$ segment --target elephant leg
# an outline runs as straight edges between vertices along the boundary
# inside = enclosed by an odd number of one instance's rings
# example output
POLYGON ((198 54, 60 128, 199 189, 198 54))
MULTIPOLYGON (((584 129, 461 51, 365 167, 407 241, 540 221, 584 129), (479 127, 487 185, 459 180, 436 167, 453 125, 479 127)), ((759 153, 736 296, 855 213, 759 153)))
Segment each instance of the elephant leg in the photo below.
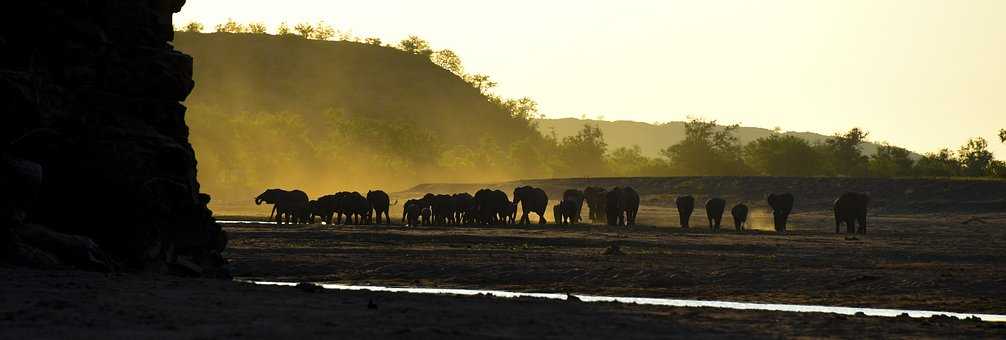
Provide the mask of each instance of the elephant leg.
POLYGON ((544 212, 539 212, 537 213, 539 216, 539 224, 542 225, 546 224, 547 222, 544 212))

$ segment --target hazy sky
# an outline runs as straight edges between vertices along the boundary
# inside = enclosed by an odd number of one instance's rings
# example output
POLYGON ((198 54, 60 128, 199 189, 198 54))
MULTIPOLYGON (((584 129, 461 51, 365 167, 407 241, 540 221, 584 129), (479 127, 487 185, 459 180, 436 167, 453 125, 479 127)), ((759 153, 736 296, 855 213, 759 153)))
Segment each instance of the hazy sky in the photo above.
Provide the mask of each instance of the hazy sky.
POLYGON ((901 145, 920 152, 962 145, 969 137, 982 136, 989 140, 1000 159, 1006 157, 1006 147, 995 137, 999 128, 1006 128, 1006 0, 622 0, 616 1, 516 0, 502 1, 456 0, 420 1, 414 0, 312 1, 190 0, 175 20, 180 25, 195 19, 210 27, 229 18, 244 22, 261 21, 274 27, 280 22, 323 21, 359 36, 376 36, 394 42, 412 33, 424 37, 436 48, 449 48, 460 54, 468 71, 489 74, 503 85, 496 91, 507 97, 530 96, 539 102, 542 113, 550 117, 586 116, 651 122, 681 120, 693 115, 729 123, 828 134, 858 126, 871 131, 871 139, 901 145))

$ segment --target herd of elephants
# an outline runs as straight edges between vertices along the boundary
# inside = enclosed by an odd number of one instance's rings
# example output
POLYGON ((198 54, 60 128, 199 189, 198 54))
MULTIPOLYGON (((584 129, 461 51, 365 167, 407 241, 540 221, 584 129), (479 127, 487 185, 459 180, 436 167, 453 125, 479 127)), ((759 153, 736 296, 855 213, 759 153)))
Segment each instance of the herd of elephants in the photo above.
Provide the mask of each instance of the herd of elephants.
MULTIPOLYGON (((544 190, 529 186, 514 188, 512 199, 502 190, 482 189, 475 193, 439 194, 428 193, 421 198, 410 199, 404 203, 402 221, 405 226, 490 225, 529 224, 531 214, 538 215, 539 224, 546 224, 545 214, 550 201, 544 190), (518 205, 521 209, 518 220, 518 205)), ((392 203, 388 194, 381 190, 369 191, 366 196, 358 192, 341 192, 312 200, 301 190, 268 189, 255 199, 256 204, 272 204, 273 208, 269 218, 279 224, 314 224, 316 217, 327 224, 372 224, 391 224, 390 207, 399 203, 392 203)), ((584 190, 570 189, 563 193, 562 200, 553 206, 554 223, 561 225, 580 223, 583 205, 587 204, 589 220, 596 223, 606 223, 612 226, 634 226, 640 204, 640 194, 631 187, 618 187, 608 190, 596 187, 588 187, 584 190)), ((848 233, 865 233, 867 212, 870 199, 868 194, 849 192, 841 195, 834 203, 836 233, 840 232, 840 225, 845 223, 848 233)), ((767 195, 767 202, 773 212, 775 231, 785 232, 788 218, 794 207, 794 196, 788 193, 776 194, 767 195)), ((727 202, 719 197, 706 201, 705 208, 711 230, 719 230, 727 202)), ((694 196, 679 196, 676 201, 681 227, 687 228, 696 203, 694 196)), ((750 208, 739 202, 730 210, 736 230, 744 230, 750 208)))

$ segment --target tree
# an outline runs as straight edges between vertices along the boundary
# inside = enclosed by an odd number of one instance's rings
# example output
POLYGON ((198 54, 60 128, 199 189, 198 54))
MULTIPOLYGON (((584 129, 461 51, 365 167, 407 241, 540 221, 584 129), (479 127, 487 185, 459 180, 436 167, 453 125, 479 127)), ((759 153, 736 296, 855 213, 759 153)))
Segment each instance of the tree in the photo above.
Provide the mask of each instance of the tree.
POLYGON ((299 23, 293 27, 295 31, 304 38, 308 39, 312 38, 315 31, 315 27, 308 23, 299 23))
POLYGON ((686 136, 684 140, 661 151, 678 173, 685 175, 741 175, 749 173, 750 169, 741 161, 741 148, 737 138, 734 134, 740 125, 718 126, 716 121, 707 121, 695 118, 685 123, 686 136))
POLYGON ((201 23, 194 21, 189 23, 184 26, 184 31, 186 32, 199 33, 203 31, 205 26, 201 23))
POLYGON ((244 26, 229 18, 225 23, 216 25, 215 30, 221 33, 243 33, 245 30, 244 26))
POLYGON ((280 23, 280 24, 277 28, 277 34, 282 36, 283 35, 287 35, 291 34, 291 31, 288 24, 285 21, 280 23))
POLYGON ((377 37, 369 37, 365 39, 365 43, 370 45, 381 46, 383 43, 381 39, 377 37))
POLYGON ((641 149, 637 144, 630 147, 620 147, 610 152, 606 157, 609 168, 614 176, 625 177, 654 176, 666 176, 672 173, 669 165, 665 160, 649 158, 643 155, 641 149))
POLYGON ((472 74, 464 76, 464 80, 472 86, 479 90, 481 93, 486 93, 490 90, 498 85, 498 83, 490 79, 490 76, 483 74, 472 74))
POLYGON ((870 157, 870 174, 875 176, 886 177, 902 177, 911 176, 915 162, 911 159, 911 152, 903 148, 890 145, 885 143, 879 146, 876 154, 870 157))
POLYGON ((580 177, 604 175, 608 173, 604 156, 606 155, 607 145, 603 138, 603 133, 598 126, 585 125, 576 135, 563 138, 562 142, 559 146, 559 156, 566 168, 562 175, 580 177))
POLYGON ((403 40, 399 44, 399 48, 404 51, 410 53, 419 55, 430 56, 433 52, 431 48, 429 43, 425 40, 419 37, 414 35, 410 35, 409 37, 403 40))
POLYGON ((336 29, 323 21, 319 21, 314 27, 313 33, 310 34, 312 39, 321 40, 328 40, 337 34, 336 29))
POLYGON ((961 174, 961 163, 949 149, 942 149, 936 153, 927 153, 915 163, 913 171, 914 175, 918 176, 935 177, 946 177, 957 176, 961 174))
POLYGON ((506 111, 510 113, 511 117, 523 120, 532 120, 538 112, 538 104, 532 99, 528 97, 524 97, 519 99, 509 99, 502 102, 501 107, 506 111))
POLYGON ((267 28, 265 24, 260 22, 255 22, 247 24, 247 30, 249 33, 258 34, 264 34, 267 32, 267 28))
POLYGON ((432 56, 432 61, 440 67, 453 73, 459 76, 463 76, 463 66, 460 57, 454 52, 448 49, 444 49, 436 52, 432 56))
POLYGON ((1006 143, 1006 129, 1001 129, 999 132, 999 137, 1002 143, 1006 143))
POLYGON ((991 174, 991 167, 994 160, 994 156, 988 149, 988 143, 982 136, 968 141, 968 143, 961 147, 958 153, 960 161, 963 167, 964 175, 974 177, 987 176, 991 174))
POLYGON ((858 128, 854 128, 844 134, 836 134, 825 142, 820 149, 826 161, 827 167, 830 172, 837 175, 848 176, 866 176, 868 171, 869 158, 863 155, 861 151, 861 144, 865 142, 868 133, 858 128))
POLYGON ((747 165, 759 174, 773 176, 812 176, 821 174, 821 164, 819 155, 807 140, 794 136, 775 133, 767 137, 760 138, 747 144, 742 151, 747 165))

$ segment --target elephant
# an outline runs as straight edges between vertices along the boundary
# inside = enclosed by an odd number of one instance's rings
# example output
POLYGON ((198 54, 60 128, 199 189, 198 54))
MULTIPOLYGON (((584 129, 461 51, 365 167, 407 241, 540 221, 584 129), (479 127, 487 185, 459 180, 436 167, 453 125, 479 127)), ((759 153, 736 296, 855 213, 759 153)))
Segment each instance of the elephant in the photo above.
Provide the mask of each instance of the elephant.
POLYGON ((720 229, 722 218, 726 205, 726 201, 720 198, 713 198, 708 200, 705 205, 707 217, 709 221, 710 230, 717 231, 720 229))
POLYGON ((316 212, 318 208, 318 201, 316 200, 310 200, 307 205, 306 209, 308 214, 307 222, 305 223, 310 224, 314 224, 314 220, 315 216, 319 216, 321 215, 316 215, 316 212))
POLYGON ((742 203, 740 203, 731 208, 731 213, 733 218, 735 229, 738 231, 743 231, 749 214, 749 207, 742 203))
POLYGON ((431 202, 431 207, 433 216, 434 224, 439 225, 448 225, 455 224, 455 216, 456 208, 454 199, 451 195, 442 194, 434 196, 431 202))
POLYGON ((539 224, 547 224, 545 214, 548 203, 548 196, 542 189, 529 186, 523 186, 514 189, 514 204, 520 204, 522 209, 522 215, 520 220, 520 224, 530 224, 529 213, 535 213, 539 215, 539 224))
POLYGON ((564 224, 565 220, 565 213, 563 204, 565 201, 553 206, 553 218, 556 225, 560 225, 564 224))
POLYGON ((363 195, 358 192, 352 192, 345 195, 344 200, 345 204, 344 209, 346 216, 345 225, 355 224, 370 224, 371 212, 370 202, 363 195))
POLYGON ((582 207, 585 200, 585 195, 582 191, 574 189, 564 191, 562 201, 569 201, 574 209, 567 212, 572 220, 571 223, 574 224, 581 222, 582 207))
POLYGON ((476 214, 474 211, 475 204, 474 197, 467 193, 457 193, 452 196, 456 210, 455 211, 455 219, 459 224, 466 225, 473 224, 473 219, 476 214))
POLYGON ((423 204, 420 210, 421 221, 422 225, 427 226, 431 225, 432 219, 432 211, 429 205, 427 204, 423 204))
POLYGON ((606 203, 605 209, 607 217, 607 224, 611 226, 625 226, 625 194, 623 188, 616 187, 606 193, 605 203, 606 203))
POLYGON ((333 225, 333 219, 336 212, 339 208, 339 196, 335 195, 327 195, 321 197, 309 204, 310 212, 309 220, 312 224, 315 216, 319 217, 321 221, 329 225, 333 225))
POLYGON ((870 198, 868 194, 848 192, 841 195, 834 203, 834 212, 836 223, 836 233, 840 233, 840 225, 845 222, 849 234, 857 233, 866 234, 866 222, 870 198), (857 223, 859 228, 857 230, 857 223))
POLYGON ((263 203, 272 204, 273 208, 270 217, 271 220, 275 214, 275 221, 277 224, 292 223, 296 224, 306 222, 307 218, 307 207, 309 200, 307 194, 302 191, 298 190, 287 191, 282 189, 268 189, 254 199, 257 206, 263 203))
POLYGON ((376 222, 379 226, 382 222, 382 214, 384 215, 386 224, 390 226, 391 222, 389 214, 391 204, 388 194, 380 190, 369 191, 366 197, 376 219, 376 222))
POLYGON ((494 191, 489 189, 479 189, 473 197, 474 201, 474 209, 476 212, 476 224, 483 225, 490 225, 494 223, 499 213, 502 208, 498 206, 499 204, 496 200, 496 195, 494 191))
POLYGON ((576 216, 579 207, 576 201, 567 200, 563 200, 553 207, 553 211, 555 223, 558 225, 573 225, 577 224, 579 220, 576 216))
POLYGON ((773 213, 775 229, 778 232, 785 232, 788 218, 794 206, 795 197, 790 193, 776 194, 773 193, 769 195, 767 199, 769 206, 773 209, 773 213))
POLYGON ((682 228, 689 228, 689 224, 690 218, 694 210, 695 204, 695 197, 688 195, 678 197, 675 202, 679 213, 680 224, 682 228))
POLYGON ((638 192, 631 187, 625 187, 623 190, 623 207, 625 214, 625 218, 627 226, 634 226, 636 223, 636 218, 640 204, 640 197, 638 192))
POLYGON ((419 225, 420 216, 423 206, 419 200, 409 199, 403 206, 403 214, 402 223, 406 226, 414 227, 419 225))
POLYGON ((584 197, 588 206, 590 220, 595 223, 604 221, 606 216, 605 211, 606 203, 605 201, 607 192, 605 189, 596 187, 587 187, 584 191, 584 197))
POLYGON ((508 198, 503 203, 502 207, 503 207, 500 213, 500 219, 502 224, 507 225, 511 225, 516 223, 517 208, 517 204, 515 202, 511 202, 508 198))

